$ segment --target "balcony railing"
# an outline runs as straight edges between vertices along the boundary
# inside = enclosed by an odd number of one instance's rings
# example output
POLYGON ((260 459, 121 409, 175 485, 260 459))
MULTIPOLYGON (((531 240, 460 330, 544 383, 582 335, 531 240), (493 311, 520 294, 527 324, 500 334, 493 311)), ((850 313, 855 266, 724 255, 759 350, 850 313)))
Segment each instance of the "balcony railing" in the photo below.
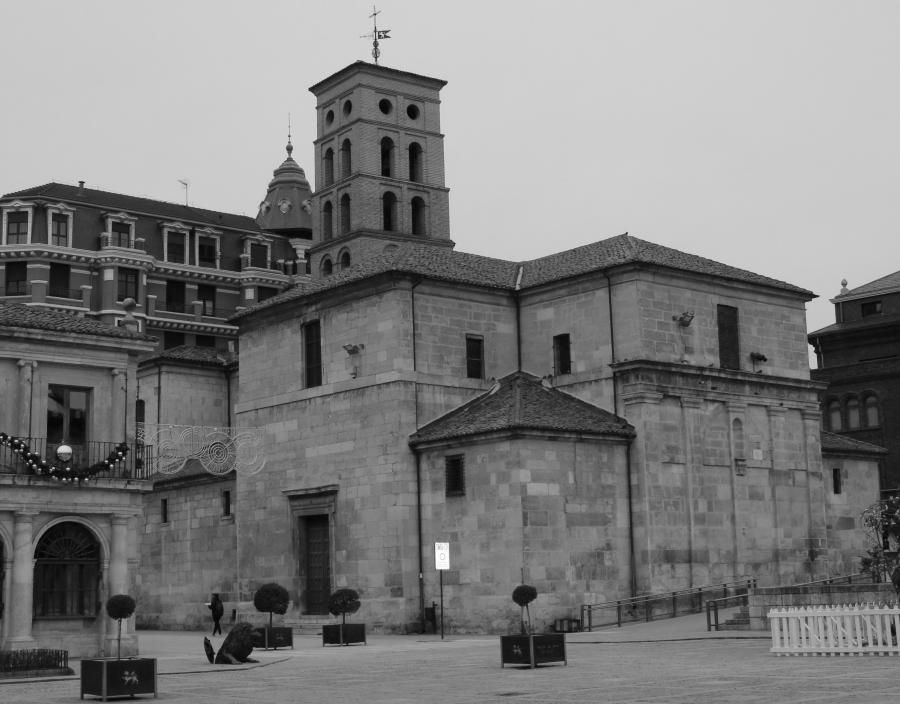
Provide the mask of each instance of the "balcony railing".
MULTIPOLYGON (((152 465, 152 447, 136 444, 128 444, 124 458, 109 469, 104 469, 95 475, 99 478, 136 479, 148 479, 152 465)), ((80 444, 66 443, 73 449, 73 456, 65 465, 77 470, 84 470, 103 462, 116 450, 120 443, 92 441, 80 444)), ((0 474, 28 475, 32 473, 19 453, 9 445, 0 445, 0 474)), ((61 443, 49 442, 44 438, 19 438, 26 443, 30 452, 38 455, 49 463, 58 466, 62 465, 56 457, 56 449, 61 443)))
POLYGON ((5 287, 5 295, 7 296, 28 295, 28 282, 22 280, 7 281, 5 287))
POLYGON ((48 296, 52 297, 61 298, 81 300, 82 296, 82 291, 79 289, 72 289, 51 287, 48 291, 48 296))

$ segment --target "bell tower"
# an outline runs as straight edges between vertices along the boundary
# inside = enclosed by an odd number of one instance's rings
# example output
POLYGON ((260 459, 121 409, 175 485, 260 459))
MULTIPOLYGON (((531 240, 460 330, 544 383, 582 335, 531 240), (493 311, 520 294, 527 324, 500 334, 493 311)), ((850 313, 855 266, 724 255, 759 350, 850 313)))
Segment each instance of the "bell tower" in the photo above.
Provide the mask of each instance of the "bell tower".
POLYGON ((358 61, 309 88, 317 100, 317 138, 315 142, 316 184, 313 201, 313 246, 310 250, 312 276, 326 275, 384 251, 386 247, 410 241, 449 247, 454 246, 449 236, 449 189, 445 186, 443 140, 440 130, 439 92, 446 81, 358 61))

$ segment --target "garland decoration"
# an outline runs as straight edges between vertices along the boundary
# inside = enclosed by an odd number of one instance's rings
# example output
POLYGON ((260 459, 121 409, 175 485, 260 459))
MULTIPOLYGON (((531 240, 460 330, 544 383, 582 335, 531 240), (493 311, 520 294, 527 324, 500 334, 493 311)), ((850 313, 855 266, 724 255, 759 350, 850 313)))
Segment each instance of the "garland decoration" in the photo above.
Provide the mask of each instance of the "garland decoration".
POLYGON ((0 432, 0 446, 10 447, 13 453, 17 454, 31 472, 38 475, 66 483, 73 482, 87 482, 98 473, 109 471, 123 461, 128 451, 128 445, 123 442, 118 444, 109 454, 106 459, 84 468, 73 467, 67 462, 53 462, 41 457, 39 453, 31 450, 26 440, 0 432))

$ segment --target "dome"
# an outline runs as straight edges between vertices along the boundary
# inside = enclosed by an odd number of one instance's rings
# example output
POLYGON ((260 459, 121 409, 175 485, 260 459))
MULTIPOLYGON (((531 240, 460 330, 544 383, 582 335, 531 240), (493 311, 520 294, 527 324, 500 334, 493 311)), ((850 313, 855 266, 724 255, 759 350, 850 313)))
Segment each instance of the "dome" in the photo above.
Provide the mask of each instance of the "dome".
POLYGON ((273 177, 269 184, 266 196, 260 205, 256 221, 263 231, 297 235, 310 234, 312 229, 310 210, 311 189, 303 170, 292 157, 293 147, 289 139, 286 149, 287 157, 281 165, 275 169, 273 177))

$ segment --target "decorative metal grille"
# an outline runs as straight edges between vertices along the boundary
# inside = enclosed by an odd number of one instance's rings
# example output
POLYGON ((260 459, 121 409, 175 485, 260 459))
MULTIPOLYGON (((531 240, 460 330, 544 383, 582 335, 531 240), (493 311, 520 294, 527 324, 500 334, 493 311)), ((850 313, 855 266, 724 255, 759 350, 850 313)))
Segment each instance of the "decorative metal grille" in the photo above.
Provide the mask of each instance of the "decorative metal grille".
POLYGON ((208 473, 220 476, 226 474, 232 470, 249 475, 259 472, 265 464, 262 445, 262 428, 240 428, 170 425, 138 424, 138 441, 155 448, 151 461, 152 471, 167 474, 177 474, 191 458, 197 460, 208 473))

